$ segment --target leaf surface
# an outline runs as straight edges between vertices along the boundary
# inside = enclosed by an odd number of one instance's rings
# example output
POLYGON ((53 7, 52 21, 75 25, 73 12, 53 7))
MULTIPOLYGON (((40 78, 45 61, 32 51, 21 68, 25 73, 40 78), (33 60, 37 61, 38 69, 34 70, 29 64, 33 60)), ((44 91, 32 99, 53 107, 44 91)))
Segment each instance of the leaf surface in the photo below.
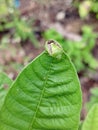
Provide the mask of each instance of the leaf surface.
POLYGON ((0 110, 3 103, 7 92, 9 87, 12 83, 12 80, 5 74, 1 72, 0 73, 0 110))
POLYGON ((50 54, 46 51, 44 52, 23 69, 23 71, 21 72, 12 86, 5 100, 4 104, 0 113, 0 130, 77 130, 79 122, 81 106, 81 91, 79 81, 75 70, 68 56, 63 52, 63 50, 61 55, 57 56, 57 51, 54 46, 55 55, 50 49, 51 53, 51 57, 50 54))
POLYGON ((98 104, 94 104, 90 111, 89 112, 83 124, 83 126, 82 130, 98 130, 98 104))

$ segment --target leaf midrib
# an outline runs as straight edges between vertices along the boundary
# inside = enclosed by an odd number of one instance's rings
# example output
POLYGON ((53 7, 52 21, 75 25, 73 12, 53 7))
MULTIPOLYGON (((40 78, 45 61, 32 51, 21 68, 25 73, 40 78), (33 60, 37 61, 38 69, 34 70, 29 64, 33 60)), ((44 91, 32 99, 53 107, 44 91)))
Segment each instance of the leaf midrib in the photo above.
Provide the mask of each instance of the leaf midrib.
POLYGON ((48 76, 49 76, 52 64, 52 61, 51 61, 49 69, 47 73, 44 85, 43 89, 40 96, 39 101, 37 105, 35 113, 32 119, 31 123, 29 127, 29 130, 33 130, 32 127, 33 123, 34 124, 38 110, 42 100, 44 92, 45 92, 46 84, 47 84, 48 76))

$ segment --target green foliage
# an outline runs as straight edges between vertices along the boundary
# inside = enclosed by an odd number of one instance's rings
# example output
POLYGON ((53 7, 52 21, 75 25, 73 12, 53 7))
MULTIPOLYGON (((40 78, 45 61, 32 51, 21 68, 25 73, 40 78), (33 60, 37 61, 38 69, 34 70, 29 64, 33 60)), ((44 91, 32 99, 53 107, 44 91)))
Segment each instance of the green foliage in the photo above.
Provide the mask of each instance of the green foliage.
POLYGON ((4 17, 4 16, 8 15, 9 11, 10 13, 11 8, 9 7, 13 6, 13 0, 0 0, 0 17, 4 17))
POLYGON ((91 11, 95 13, 96 15, 97 20, 98 18, 98 1, 94 2, 92 0, 92 4, 91 11))
MULTIPOLYGON (((0 30, 1 32, 7 30, 12 30, 11 33, 13 32, 13 37, 15 39, 20 39, 20 43, 21 41, 25 41, 29 39, 31 42, 31 43, 35 45, 36 48, 37 46, 38 48, 39 44, 34 34, 34 32, 32 28, 32 25, 28 24, 29 22, 28 20, 28 23, 25 19, 21 18, 20 19, 20 15, 17 9, 15 9, 13 5, 12 7, 11 4, 4 4, 8 7, 6 9, 8 13, 7 12, 8 18, 3 16, 2 20, 1 18, 0 21, 0 22, 4 24, 0 24, 0 30), (13 11, 11 12, 9 12, 9 9, 13 11), (11 8, 9 7, 11 6, 11 8)), ((12 34, 10 34, 11 35, 12 37, 12 34)), ((5 35, 4 37, 6 37, 5 35)))
POLYGON ((19 75, 11 87, 6 97, 3 107, 1 108, 0 115, 0 130, 36 130, 34 129, 43 130, 77 130, 79 122, 81 105, 82 101, 81 100, 81 93, 79 81, 74 67, 68 56, 66 55, 64 51, 60 46, 60 45, 53 41, 48 41, 46 44, 46 50, 27 66, 23 69, 23 70, 19 75))
POLYGON ((9 86, 12 84, 12 80, 5 74, 1 72, 0 73, 0 110, 1 108, 5 98, 6 94, 8 91, 9 86))
POLYGON ((96 69, 98 66, 98 61, 96 61, 91 53, 92 49, 94 48, 97 35, 97 34, 93 32, 92 28, 88 26, 84 26, 82 32, 83 30, 82 40, 80 42, 76 42, 69 40, 64 39, 62 35, 59 34, 56 30, 52 29, 47 30, 44 34, 45 39, 54 39, 60 43, 61 43, 62 46, 66 53, 67 52, 68 54, 71 58, 78 72, 85 69, 87 64, 90 67, 88 68, 96 69))
POLYGON ((24 41, 28 39, 36 46, 34 47, 38 47, 38 43, 39 44, 37 40, 34 35, 34 33, 31 27, 27 24, 25 20, 17 18, 14 18, 14 22, 12 22, 14 26, 12 27, 15 27, 15 37, 19 37, 22 41, 24 41))
POLYGON ((79 13, 81 18, 86 18, 90 12, 92 12, 96 14, 96 18, 98 18, 98 1, 96 0, 97 1, 91 0, 92 1, 87 0, 82 2, 79 4, 79 13))
POLYGON ((83 121, 80 121, 79 127, 78 130, 82 130, 83 121))
POLYGON ((94 104, 98 103, 98 87, 94 87, 96 88, 92 88, 90 92, 91 92, 91 95, 90 100, 86 105, 87 109, 89 110, 94 104))
POLYGON ((98 104, 94 104, 90 111, 89 112, 83 124, 82 130, 98 130, 98 104))
POLYGON ((96 88, 93 88, 90 90, 91 94, 90 100, 86 105, 87 109, 89 112, 83 124, 82 130, 97 130, 98 128, 98 87, 94 87, 96 88))
POLYGON ((91 1, 87 0, 85 1, 83 1, 79 6, 79 14, 81 18, 83 18, 87 17, 91 9, 92 3, 91 1))
POLYGON ((3 26, 2 24, 0 27, 1 31, 5 30, 9 30, 13 29, 13 38, 15 39, 19 38, 17 39, 20 39, 20 41, 24 41, 28 39, 33 43, 31 44, 34 44, 36 48, 37 46, 38 48, 39 44, 35 36, 34 37, 34 33, 32 29, 26 22, 26 21, 21 18, 21 19, 18 17, 13 17, 13 20, 11 21, 7 21, 6 19, 6 21, 3 26))

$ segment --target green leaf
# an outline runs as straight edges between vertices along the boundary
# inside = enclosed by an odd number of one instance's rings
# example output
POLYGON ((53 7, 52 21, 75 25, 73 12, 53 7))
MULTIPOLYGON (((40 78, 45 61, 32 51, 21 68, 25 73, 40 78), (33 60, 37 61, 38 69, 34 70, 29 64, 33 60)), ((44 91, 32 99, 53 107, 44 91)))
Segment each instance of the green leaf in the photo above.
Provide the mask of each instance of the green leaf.
POLYGON ((12 80, 5 74, 1 72, 0 73, 0 110, 3 103, 7 92, 9 87, 12 83, 12 80))
POLYGON ((80 121, 79 127, 78 130, 82 130, 83 121, 80 121))
POLYGON ((85 1, 84 1, 80 4, 79 9, 79 13, 80 17, 84 19, 85 18, 87 17, 91 9, 92 3, 91 1, 87 0, 85 1))
POLYGON ((96 97, 98 97, 98 86, 95 87, 90 90, 92 95, 96 97))
POLYGON ((90 90, 91 95, 89 100, 90 101, 86 103, 87 110, 91 110, 90 109, 94 104, 98 103, 98 86, 95 87, 90 90))
POLYGON ((97 104, 93 105, 93 106, 89 112, 83 124, 83 126, 82 130, 98 130, 98 104, 97 104))
POLYGON ((46 46, 48 46, 45 52, 44 52, 40 55, 27 66, 24 68, 22 72, 21 72, 12 86, 7 96, 6 97, 4 104, 0 113, 0 130, 77 130, 78 128, 80 116, 81 104, 81 91, 79 81, 74 67, 68 56, 67 56, 63 50, 64 49, 59 49, 60 45, 53 41, 49 41, 46 46), (57 50, 56 49, 56 45, 57 47, 58 45, 57 50))

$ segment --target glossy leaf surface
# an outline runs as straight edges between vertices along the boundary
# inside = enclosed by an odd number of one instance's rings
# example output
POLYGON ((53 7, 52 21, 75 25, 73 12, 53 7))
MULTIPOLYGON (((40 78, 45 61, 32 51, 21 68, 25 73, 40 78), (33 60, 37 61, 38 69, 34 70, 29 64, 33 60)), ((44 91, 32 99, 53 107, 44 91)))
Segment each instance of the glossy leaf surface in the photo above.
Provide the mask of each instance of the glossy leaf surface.
POLYGON ((0 113, 0 130, 77 130, 80 118, 81 102, 81 91, 79 81, 75 70, 68 56, 62 51, 64 50, 55 50, 59 48, 54 46, 53 46, 53 51, 56 53, 52 53, 52 49, 49 50, 51 55, 51 57, 47 51, 44 52, 33 61, 27 66, 24 69, 19 75, 14 83, 11 88, 5 100, 4 104, 0 113), (59 57, 58 55, 59 52, 59 57))

